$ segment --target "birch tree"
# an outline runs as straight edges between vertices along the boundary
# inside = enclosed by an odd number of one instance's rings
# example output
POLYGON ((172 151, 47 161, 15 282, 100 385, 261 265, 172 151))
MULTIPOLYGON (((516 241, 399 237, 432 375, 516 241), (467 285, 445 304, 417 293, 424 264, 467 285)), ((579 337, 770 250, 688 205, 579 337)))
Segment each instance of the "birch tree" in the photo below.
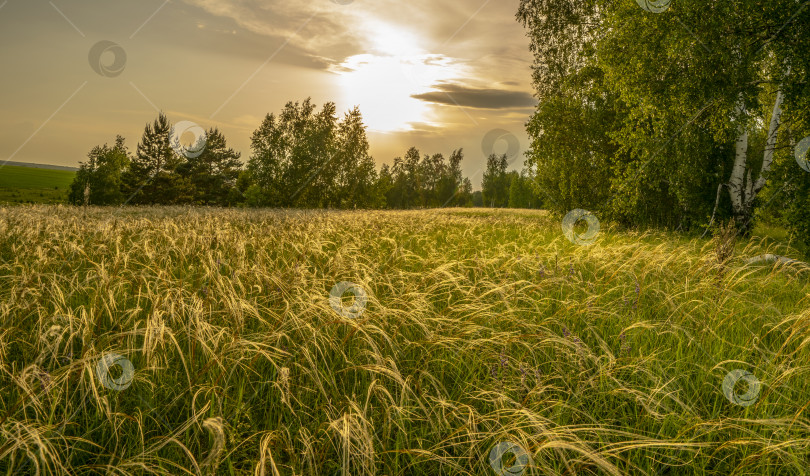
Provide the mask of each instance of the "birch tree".
MULTIPOLYGON (((785 148, 784 111, 795 118, 806 93, 810 12, 807 1, 785 0, 740 0, 722 1, 672 0, 667 8, 645 9, 631 0, 521 0, 518 19, 526 26, 535 58, 534 81, 540 105, 528 128, 534 142, 528 161, 537 167, 539 184, 561 190, 585 174, 595 175, 587 182, 600 190, 590 192, 589 197, 605 197, 601 210, 633 223, 658 223, 686 228, 708 222, 712 216, 734 217, 744 233, 749 231, 760 194, 769 184, 775 153, 785 148), (611 147, 591 147, 582 152, 582 144, 600 144, 593 137, 601 137, 616 150, 596 170, 587 166, 590 157, 598 158, 611 147), (578 115, 587 127, 569 127, 564 131, 553 118, 569 122, 578 115), (564 104, 575 113, 562 115, 554 103, 564 104)), ((575 204, 570 190, 562 197, 567 204, 575 204)))
POLYGON ((767 133, 767 137, 761 164, 755 180, 751 173, 756 169, 749 161, 749 133, 748 114, 743 97, 739 99, 736 109, 738 120, 738 134, 735 146, 735 158, 727 185, 733 214, 737 223, 742 227, 742 231, 747 233, 750 229, 751 220, 753 213, 755 200, 767 183, 769 177, 780 130, 784 94, 780 85, 777 90, 767 133))

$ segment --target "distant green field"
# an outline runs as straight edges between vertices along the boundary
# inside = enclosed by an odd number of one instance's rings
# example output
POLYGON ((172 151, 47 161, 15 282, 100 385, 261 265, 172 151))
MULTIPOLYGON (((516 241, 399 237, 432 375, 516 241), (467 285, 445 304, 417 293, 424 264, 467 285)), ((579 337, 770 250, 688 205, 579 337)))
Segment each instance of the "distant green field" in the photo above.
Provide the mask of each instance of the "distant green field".
POLYGON ((74 171, 66 171, 6 165, 0 168, 0 204, 7 203, 59 203, 67 201, 68 188, 75 175, 74 171))

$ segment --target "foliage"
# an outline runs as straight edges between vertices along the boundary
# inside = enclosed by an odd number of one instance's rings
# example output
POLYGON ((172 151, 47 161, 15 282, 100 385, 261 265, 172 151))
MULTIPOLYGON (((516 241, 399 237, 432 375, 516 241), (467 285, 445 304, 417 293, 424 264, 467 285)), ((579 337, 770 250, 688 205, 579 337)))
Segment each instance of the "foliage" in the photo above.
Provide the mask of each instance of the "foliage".
POLYGON ((335 183, 331 184, 334 191, 334 206, 338 208, 380 208, 383 204, 382 196, 377 193, 377 174, 374 161, 369 152, 369 144, 360 110, 356 107, 344 115, 344 119, 337 125, 334 165, 336 170, 335 183))
MULTIPOLYGON (((338 205, 338 189, 342 184, 336 178, 353 173, 348 170, 354 163, 341 164, 337 159, 349 157, 352 150, 363 150, 363 144, 338 143, 338 125, 334 103, 326 103, 318 113, 308 97, 302 104, 289 102, 279 115, 268 114, 251 138, 252 154, 247 165, 260 190, 260 206, 302 207, 325 207, 338 205), (347 144, 351 149, 342 150, 347 144)), ((350 135, 346 139, 362 140, 364 136, 350 135)), ((342 127, 351 130, 352 124, 342 127)))
POLYGON ((88 154, 88 162, 82 163, 69 188, 68 202, 77 205, 87 204, 94 205, 120 205, 125 199, 122 190, 122 175, 130 164, 130 156, 125 144, 125 139, 120 135, 116 137, 115 144, 111 147, 106 144, 94 147, 88 154))
POLYGON ((123 178, 123 191, 129 198, 129 203, 136 204, 171 204, 188 203, 193 201, 195 192, 189 178, 181 175, 181 166, 186 158, 178 154, 172 147, 170 135, 171 131, 171 124, 165 114, 161 112, 154 122, 145 126, 142 138, 137 147, 137 152, 123 178))
POLYGON ((519 173, 513 170, 510 174, 509 200, 508 204, 509 208, 513 208, 536 209, 541 207, 540 198, 534 193, 534 188, 532 185, 532 179, 525 170, 519 173))
POLYGON ((600 85, 602 79, 597 76, 576 81, 570 88, 570 96, 558 95, 540 103, 536 112, 527 124, 527 130, 533 143, 527 154, 526 164, 535 170, 533 175, 537 190, 549 208, 563 214, 575 208, 599 210, 607 200, 615 159, 619 151, 606 132, 614 129, 618 114, 615 108, 615 99, 608 95, 603 99, 604 90, 600 85))
MULTIPOLYGON (((747 130, 760 139, 751 143, 740 186, 744 192, 761 178, 768 180, 769 172, 761 169, 766 137, 777 89, 784 91, 785 117, 789 122, 807 102, 808 42, 810 35, 810 9, 795 0, 706 2, 695 0, 667 2, 669 8, 658 14, 643 10, 636 2, 607 0, 521 0, 518 19, 526 26, 535 58, 533 80, 540 104, 527 129, 533 142, 528 161, 537 168, 537 185, 552 208, 563 213, 575 207, 595 209, 626 224, 692 229, 707 223, 714 208, 717 188, 722 185, 731 195, 735 145, 741 131, 747 130)), ((735 215, 741 228, 750 227, 751 208, 733 210, 727 195, 721 198, 718 220, 735 215)), ((788 135, 780 131, 778 150, 784 150, 788 135)), ((756 207, 762 200, 751 200, 750 207, 756 207)))
POLYGON ((211 128, 205 135, 205 147, 201 154, 195 157, 189 157, 177 167, 178 175, 186 180, 193 188, 193 202, 197 204, 226 206, 234 204, 240 200, 241 193, 236 189, 236 183, 240 173, 242 165, 239 161, 241 154, 228 147, 224 135, 216 128, 211 128))
POLYGON ((485 207, 505 208, 509 206, 509 190, 511 177, 507 171, 508 163, 506 154, 499 156, 495 154, 491 154, 487 159, 486 169, 483 175, 482 188, 482 197, 485 207))
POLYGON ((406 153, 404 158, 396 157, 391 168, 384 166, 380 176, 380 185, 385 197, 388 208, 417 208, 467 206, 471 205, 472 186, 468 178, 463 178, 460 165, 464 157, 462 149, 453 150, 448 162, 441 153, 421 156, 418 148, 412 147, 406 153))
MULTIPOLYGON (((762 209, 759 215, 762 220, 787 229, 790 237, 806 249, 810 249, 810 202, 810 173, 802 169, 795 158, 794 147, 778 152, 773 174, 773 183, 764 193, 762 199, 762 209)), ((790 136, 791 145, 795 145, 801 138, 810 136, 810 128, 804 125, 803 121, 797 121, 791 125, 790 136)), ((810 154, 804 158, 810 163, 810 154)))

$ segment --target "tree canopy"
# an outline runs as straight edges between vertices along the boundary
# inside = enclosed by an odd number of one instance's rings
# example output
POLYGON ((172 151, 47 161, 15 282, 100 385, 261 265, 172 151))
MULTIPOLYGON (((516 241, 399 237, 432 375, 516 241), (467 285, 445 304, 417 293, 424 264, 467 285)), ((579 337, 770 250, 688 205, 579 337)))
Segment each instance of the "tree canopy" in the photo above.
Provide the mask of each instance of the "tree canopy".
MULTIPOLYGON (((521 0, 517 17, 526 27, 534 57, 533 80, 540 104, 527 126, 532 142, 527 162, 536 169, 536 185, 552 207, 563 213, 575 207, 590 208, 628 224, 660 225, 687 229, 708 223, 717 203, 718 217, 734 217, 745 227, 750 225, 760 194, 770 182, 774 162, 788 162, 792 143, 806 131, 801 112, 806 107, 810 13, 805 2, 791 0, 710 2, 694 0, 664 1, 570 0, 521 0)), ((801 173, 798 167, 789 166, 795 176, 801 173)))

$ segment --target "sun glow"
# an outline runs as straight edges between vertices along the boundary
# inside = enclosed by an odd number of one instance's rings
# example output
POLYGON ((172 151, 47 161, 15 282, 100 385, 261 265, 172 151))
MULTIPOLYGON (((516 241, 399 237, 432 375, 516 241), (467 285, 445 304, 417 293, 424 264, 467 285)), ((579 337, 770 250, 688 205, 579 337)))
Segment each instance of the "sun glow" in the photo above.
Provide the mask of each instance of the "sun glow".
POLYGON ((371 53, 351 56, 333 71, 339 75, 339 82, 345 103, 359 106, 365 122, 372 131, 383 132, 405 131, 413 129, 413 123, 432 123, 431 117, 435 115, 435 105, 416 99, 411 96, 433 90, 437 84, 460 77, 462 68, 456 60, 439 54, 429 54, 419 48, 415 37, 401 30, 372 21, 367 27, 371 41, 371 53))

